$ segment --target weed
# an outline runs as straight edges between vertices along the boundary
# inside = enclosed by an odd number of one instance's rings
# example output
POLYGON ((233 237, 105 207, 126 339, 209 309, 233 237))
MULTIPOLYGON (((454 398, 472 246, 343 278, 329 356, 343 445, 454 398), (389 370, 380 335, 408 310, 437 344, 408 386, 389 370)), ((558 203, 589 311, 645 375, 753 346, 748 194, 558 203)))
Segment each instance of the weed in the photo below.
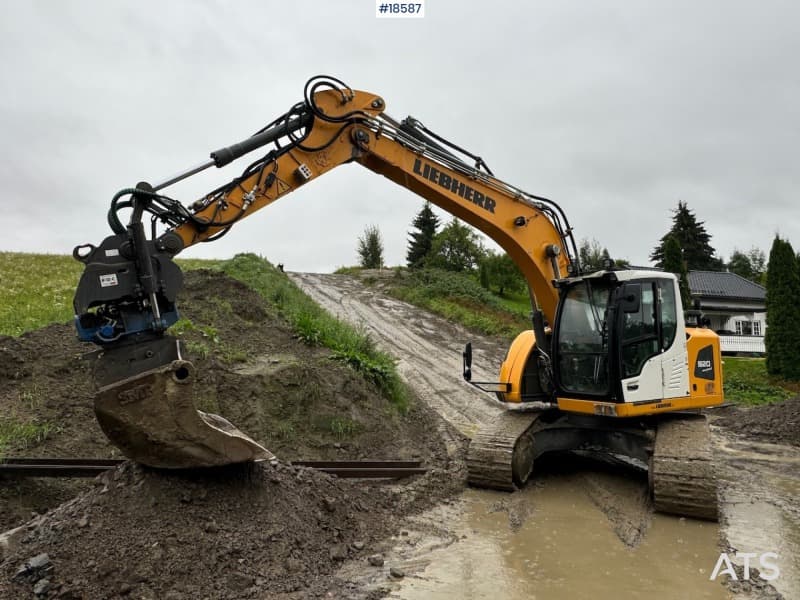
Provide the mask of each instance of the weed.
POLYGON ((6 450, 11 447, 22 450, 30 448, 42 442, 52 434, 57 433, 59 430, 56 426, 48 422, 41 423, 33 422, 20 422, 8 418, 4 418, 0 420, 0 459, 4 455, 6 450))
POLYGON ((209 356, 211 351, 208 345, 203 342, 187 341, 184 343, 185 347, 188 354, 201 359, 205 359, 209 356))
POLYGON ((334 417, 330 419, 329 427, 330 431, 339 439, 342 439, 353 436, 359 429, 359 424, 353 420, 343 417, 334 417))
POLYGON ((285 440, 292 439, 296 434, 295 428, 292 423, 286 421, 282 421, 276 424, 275 433, 278 438, 285 440))

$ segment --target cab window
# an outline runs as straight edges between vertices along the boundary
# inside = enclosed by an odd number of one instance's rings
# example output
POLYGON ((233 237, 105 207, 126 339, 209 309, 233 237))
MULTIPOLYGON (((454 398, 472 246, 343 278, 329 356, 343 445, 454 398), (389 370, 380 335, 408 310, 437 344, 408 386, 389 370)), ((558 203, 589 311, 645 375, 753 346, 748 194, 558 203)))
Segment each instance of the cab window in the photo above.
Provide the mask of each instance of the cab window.
POLYGON ((637 312, 622 312, 621 350, 622 358, 621 364, 622 378, 628 378, 639 374, 645 362, 651 357, 660 352, 660 343, 657 322, 656 288, 653 282, 634 284, 640 287, 640 300, 637 312))

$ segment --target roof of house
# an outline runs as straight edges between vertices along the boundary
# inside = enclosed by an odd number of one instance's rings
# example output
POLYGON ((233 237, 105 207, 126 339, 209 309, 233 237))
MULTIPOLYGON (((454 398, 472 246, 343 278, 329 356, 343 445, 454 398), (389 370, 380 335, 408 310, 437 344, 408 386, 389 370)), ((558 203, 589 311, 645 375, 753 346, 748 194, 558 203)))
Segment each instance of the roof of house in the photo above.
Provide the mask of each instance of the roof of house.
POLYGON ((766 296, 766 289, 762 286, 731 272, 691 271, 688 275, 688 281, 691 294, 706 297, 746 300, 753 300, 764 301, 766 296))

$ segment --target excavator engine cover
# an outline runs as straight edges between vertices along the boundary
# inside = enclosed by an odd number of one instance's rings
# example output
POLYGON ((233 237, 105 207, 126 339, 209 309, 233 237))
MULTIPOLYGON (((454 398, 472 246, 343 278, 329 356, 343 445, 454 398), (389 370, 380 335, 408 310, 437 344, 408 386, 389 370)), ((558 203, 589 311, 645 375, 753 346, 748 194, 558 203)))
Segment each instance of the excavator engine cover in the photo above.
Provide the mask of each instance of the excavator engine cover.
POLYGON ((178 340, 167 336, 136 346, 136 354, 132 359, 130 347, 104 350, 98 361, 95 375, 99 388, 95 395, 95 414, 104 433, 128 458, 145 465, 158 468, 190 468, 219 466, 243 462, 275 459, 274 455, 220 416, 196 410, 193 403, 194 369, 192 363, 181 359, 178 340), (121 370, 126 371, 126 377, 118 379, 121 370), (116 378, 116 382, 103 384, 116 378))

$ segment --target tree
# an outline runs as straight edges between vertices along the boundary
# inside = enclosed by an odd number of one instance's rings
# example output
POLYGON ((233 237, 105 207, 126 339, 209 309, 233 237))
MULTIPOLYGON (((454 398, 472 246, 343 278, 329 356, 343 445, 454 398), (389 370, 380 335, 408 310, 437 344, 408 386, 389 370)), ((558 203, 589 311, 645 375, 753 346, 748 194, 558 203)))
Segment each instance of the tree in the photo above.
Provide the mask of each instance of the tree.
POLYGON ((705 231, 704 222, 698 222, 693 212, 689 210, 685 202, 679 201, 677 209, 673 211, 673 225, 669 232, 662 237, 659 244, 651 254, 650 259, 658 267, 664 268, 664 247, 667 240, 670 236, 674 236, 680 244, 687 271, 696 270, 707 270, 718 271, 724 269, 724 264, 722 260, 714 256, 715 250, 710 244, 711 236, 705 231))
POLYGON ((607 248, 601 248, 600 243, 594 237, 590 242, 587 237, 581 240, 578 249, 579 257, 579 261, 582 269, 587 272, 592 272, 604 269, 604 260, 610 258, 607 248))
POLYGON ((763 251, 753 246, 747 253, 743 253, 736 248, 732 254, 730 260, 727 265, 729 271, 747 279, 763 285, 764 281, 766 258, 763 251))
POLYGON ((664 250, 663 269, 678 276, 680 293, 682 304, 685 310, 691 308, 691 297, 688 282, 688 274, 680 244, 675 236, 669 236, 664 244, 664 250))
POLYGON ((522 274, 516 264, 507 253, 503 252, 499 254, 488 250, 485 255, 480 259, 479 266, 479 276, 481 285, 485 288, 496 287, 501 297, 507 291, 523 291, 526 287, 526 282, 522 274))
POLYGON ((439 219, 432 210, 430 203, 426 201, 422 208, 413 221, 412 225, 416 230, 409 233, 410 237, 407 254, 407 263, 409 268, 419 268, 423 266, 431 251, 433 243, 439 224, 439 219))
POLYGON ((795 254, 790 243, 776 236, 769 255, 766 283, 766 305, 768 326, 765 333, 766 365, 768 373, 793 380, 800 380, 800 310, 798 302, 800 295, 800 275, 795 254))
POLYGON ((358 246, 357 250, 360 257, 360 265, 365 268, 376 269, 382 268, 383 264, 383 255, 384 249, 380 231, 376 225, 366 226, 363 236, 358 238, 358 246))
POLYGON ((461 224, 455 216, 434 238, 431 251, 426 266, 458 272, 474 271, 485 252, 477 235, 469 226, 461 224))

